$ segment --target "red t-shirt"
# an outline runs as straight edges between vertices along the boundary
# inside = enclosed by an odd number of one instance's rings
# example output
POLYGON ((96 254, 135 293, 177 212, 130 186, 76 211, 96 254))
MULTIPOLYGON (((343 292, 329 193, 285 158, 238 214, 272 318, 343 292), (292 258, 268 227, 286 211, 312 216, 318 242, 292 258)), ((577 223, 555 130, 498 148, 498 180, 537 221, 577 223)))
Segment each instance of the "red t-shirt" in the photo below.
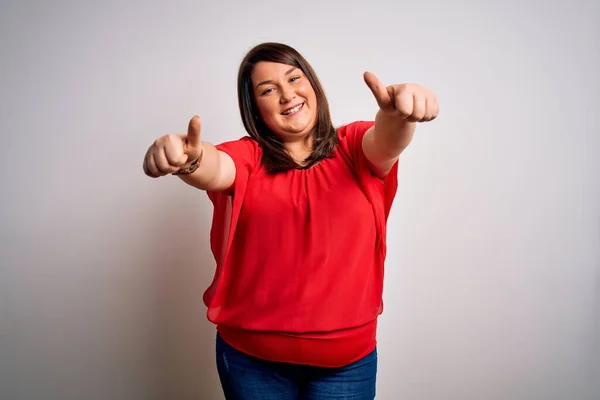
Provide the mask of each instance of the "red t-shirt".
POLYGON ((386 248, 386 222, 397 187, 397 163, 384 180, 372 174, 362 150, 362 139, 365 132, 375 123, 360 121, 340 127, 337 131, 339 142, 333 158, 325 159, 309 170, 296 169, 270 176, 261 165, 261 150, 256 141, 248 137, 218 145, 218 149, 230 155, 236 164, 236 179, 228 192, 208 192, 214 208, 211 236, 211 247, 217 263, 214 280, 204 295, 208 319, 216 324, 224 340, 237 349, 257 357, 274 361, 332 367, 346 365, 363 357, 375 348, 377 316, 382 312, 383 271, 386 248))

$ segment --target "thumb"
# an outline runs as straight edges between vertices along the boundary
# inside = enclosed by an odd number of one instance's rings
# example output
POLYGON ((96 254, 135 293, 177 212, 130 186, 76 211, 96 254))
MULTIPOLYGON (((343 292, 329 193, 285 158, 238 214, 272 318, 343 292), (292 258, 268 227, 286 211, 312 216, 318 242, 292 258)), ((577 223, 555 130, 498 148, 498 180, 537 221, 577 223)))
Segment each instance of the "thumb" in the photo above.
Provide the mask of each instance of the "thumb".
POLYGON ((370 89, 374 96, 379 106, 382 110, 386 110, 393 109, 393 104, 392 99, 385 86, 381 82, 373 73, 369 72, 365 72, 363 76, 365 82, 370 89))
POLYGON ((191 153, 196 154, 201 144, 201 122, 199 116, 194 116, 190 121, 188 127, 188 131, 186 139, 185 149, 185 153, 189 155, 191 153))

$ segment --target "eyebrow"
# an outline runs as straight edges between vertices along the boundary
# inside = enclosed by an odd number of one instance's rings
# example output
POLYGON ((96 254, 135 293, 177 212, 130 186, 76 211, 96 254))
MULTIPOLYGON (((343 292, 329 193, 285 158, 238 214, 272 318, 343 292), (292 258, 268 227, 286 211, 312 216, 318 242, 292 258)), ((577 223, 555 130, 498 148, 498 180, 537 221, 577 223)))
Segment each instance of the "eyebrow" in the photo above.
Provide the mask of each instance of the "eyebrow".
MULTIPOLYGON (((272 80, 266 80, 259 82, 255 87, 255 89, 262 85, 269 84, 273 82, 272 80)), ((295 70, 298 69, 297 67, 293 67, 286 71, 285 75, 287 75, 291 73, 295 70)))

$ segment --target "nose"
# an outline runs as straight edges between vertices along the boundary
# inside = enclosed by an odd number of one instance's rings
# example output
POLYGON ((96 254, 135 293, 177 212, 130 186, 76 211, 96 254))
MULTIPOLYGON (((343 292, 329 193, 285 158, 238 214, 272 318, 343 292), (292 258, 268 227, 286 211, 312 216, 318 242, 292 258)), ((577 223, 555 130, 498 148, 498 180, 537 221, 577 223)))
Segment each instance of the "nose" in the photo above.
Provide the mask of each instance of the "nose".
POLYGON ((280 103, 284 104, 285 103, 292 101, 296 96, 295 91, 290 87, 282 87, 281 92, 280 103))

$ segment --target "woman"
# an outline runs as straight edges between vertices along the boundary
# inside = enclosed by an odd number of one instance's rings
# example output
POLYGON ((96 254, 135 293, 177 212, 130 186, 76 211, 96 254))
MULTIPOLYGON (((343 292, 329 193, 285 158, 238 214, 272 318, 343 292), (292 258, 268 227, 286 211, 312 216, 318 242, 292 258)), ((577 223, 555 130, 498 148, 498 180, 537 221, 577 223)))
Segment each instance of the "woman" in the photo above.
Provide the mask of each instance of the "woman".
POLYGON ((226 399, 320 399, 337 398, 374 399, 377 363, 376 336, 377 319, 382 311, 383 272, 386 249, 386 220, 396 191, 398 157, 411 141, 417 122, 433 120, 438 114, 436 95, 412 83, 385 87, 372 73, 365 73, 364 78, 380 108, 373 122, 359 121, 334 129, 323 89, 312 67, 294 48, 278 43, 264 43, 251 49, 241 64, 238 77, 238 100, 243 123, 250 136, 215 146, 201 141, 199 117, 191 118, 187 134, 162 136, 148 149, 144 162, 144 172, 152 178, 174 173, 188 184, 207 192, 214 206, 211 234, 211 247, 217 263, 214 279, 204 295, 208 319, 217 325, 217 367, 226 399))

